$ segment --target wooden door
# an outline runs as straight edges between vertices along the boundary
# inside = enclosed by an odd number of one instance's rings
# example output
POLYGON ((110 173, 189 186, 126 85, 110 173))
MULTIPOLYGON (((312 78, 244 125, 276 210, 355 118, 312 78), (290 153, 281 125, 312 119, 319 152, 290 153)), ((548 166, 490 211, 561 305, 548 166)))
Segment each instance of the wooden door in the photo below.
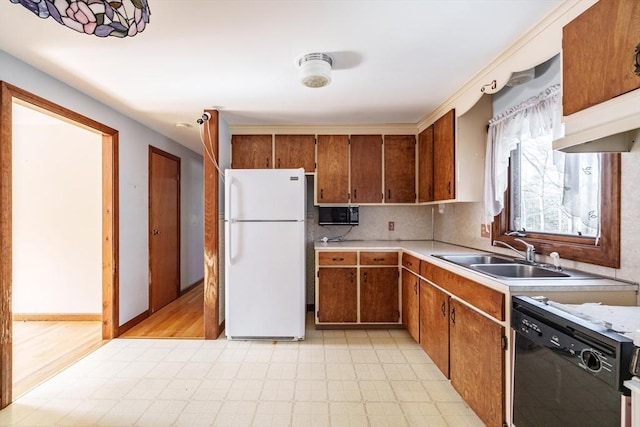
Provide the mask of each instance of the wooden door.
POLYGON ((382 135, 352 135, 350 144, 351 200, 354 203, 382 203, 383 199, 382 192, 382 135))
POLYGON ((315 135, 275 135, 274 147, 275 155, 275 162, 274 167, 281 169, 292 169, 303 168, 307 174, 315 172, 315 135))
POLYGON ((320 322, 338 323, 357 322, 357 291, 356 268, 318 268, 318 300, 317 315, 320 322))
POLYGON ((180 287, 180 158, 153 147, 149 147, 149 312, 152 313, 178 298, 180 287))
POLYGON ((455 199, 455 110, 451 110, 434 123, 434 144, 433 148, 434 186, 434 201, 455 199))
POLYGON ((265 169, 273 168, 272 153, 272 135, 233 135, 231 142, 231 166, 235 169, 265 169))
POLYGON ((316 200, 318 204, 327 203, 347 203, 349 199, 349 139, 347 135, 319 135, 317 139, 317 189, 316 200))
POLYGON ((420 133, 418 137, 418 202, 429 202, 434 200, 433 185, 433 143, 434 125, 431 125, 420 133))
POLYGON ((400 321, 399 304, 398 278, 399 274, 397 267, 360 267, 360 322, 381 322, 394 323, 400 321))
POLYGON ((415 165, 416 139, 414 135, 387 135, 384 139, 384 173, 385 203, 415 203, 416 199, 415 184, 415 165))
POLYGON ((502 426, 506 418, 504 402, 504 352, 502 346, 502 339, 504 335, 503 327, 455 300, 451 298, 450 303, 450 373, 451 383, 461 396, 487 426, 502 426))
POLYGON ((640 75, 635 74, 636 47, 640 41, 640 2, 636 0, 604 0, 598 2, 563 27, 562 48, 562 65, 563 115, 569 115, 627 92, 640 88, 640 75))
POLYGON ((420 345, 446 377, 449 378, 449 296, 445 293, 425 281, 420 280, 419 302, 420 340, 420 345))
POLYGON ((419 318, 419 302, 418 293, 419 279, 416 275, 405 269, 402 269, 402 316, 403 324, 409 333, 417 343, 420 341, 419 318))

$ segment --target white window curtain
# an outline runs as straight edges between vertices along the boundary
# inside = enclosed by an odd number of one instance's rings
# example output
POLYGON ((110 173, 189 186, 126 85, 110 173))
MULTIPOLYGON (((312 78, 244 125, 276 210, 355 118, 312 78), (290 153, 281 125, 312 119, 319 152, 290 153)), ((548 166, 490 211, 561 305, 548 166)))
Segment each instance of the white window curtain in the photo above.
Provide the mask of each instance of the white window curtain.
POLYGON ((496 216, 504 210, 504 194, 507 188, 509 159, 511 151, 515 149, 523 137, 535 138, 545 134, 552 134, 554 140, 562 136, 563 132, 561 121, 560 84, 548 88, 538 95, 490 119, 486 146, 484 195, 486 224, 491 224, 496 216))

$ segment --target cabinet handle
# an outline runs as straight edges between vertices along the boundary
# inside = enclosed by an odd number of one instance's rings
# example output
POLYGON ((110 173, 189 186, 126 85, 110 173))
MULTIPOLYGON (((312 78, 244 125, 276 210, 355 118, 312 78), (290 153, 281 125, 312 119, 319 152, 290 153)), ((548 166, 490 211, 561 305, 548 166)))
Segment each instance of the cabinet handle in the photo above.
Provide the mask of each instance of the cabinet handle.
POLYGON ((377 261, 378 262, 383 261, 386 259, 384 258, 373 258, 373 261, 377 261))
POLYGON ((323 189, 320 189, 320 198, 323 199, 323 189))
POLYGON ((332 258, 332 261, 344 261, 344 258, 340 257, 341 258, 332 258))
POLYGON ((446 317, 446 305, 444 300, 441 305, 441 310, 443 317, 446 317))
POLYGON ((447 184, 447 191, 450 196, 451 194, 451 182, 450 180, 447 184))
POLYGON ((353 283, 354 281, 354 273, 352 270, 350 273, 350 283, 353 283))
POLYGON ((387 200, 391 200, 391 191, 392 190, 388 189, 388 195, 387 200))
POLYGON ((266 168, 269 168, 269 160, 267 157, 266 162, 266 168))
POLYGON ((417 294, 417 280, 415 284, 414 282, 414 293, 417 294))
POLYGON ((407 265, 411 267, 412 265, 411 261, 407 261, 407 263, 406 261, 407 265))
POLYGON ((364 283, 368 282, 367 281, 367 274, 365 271, 363 274, 364 283))
POLYGON ((455 324, 455 307, 452 307, 450 311, 450 316, 451 322, 454 326, 455 324))
POLYGON ((355 189, 353 190, 354 200, 358 199, 357 198, 357 189, 355 189))
POLYGON ((278 158, 278 164, 277 168, 281 168, 281 160, 282 159, 278 158))
POLYGON ((429 198, 433 198, 433 190, 432 186, 429 186, 428 190, 428 194, 429 198))
POLYGON ((640 44, 638 44, 635 49, 635 64, 634 62, 635 68, 635 74, 639 76, 640 76, 640 44))

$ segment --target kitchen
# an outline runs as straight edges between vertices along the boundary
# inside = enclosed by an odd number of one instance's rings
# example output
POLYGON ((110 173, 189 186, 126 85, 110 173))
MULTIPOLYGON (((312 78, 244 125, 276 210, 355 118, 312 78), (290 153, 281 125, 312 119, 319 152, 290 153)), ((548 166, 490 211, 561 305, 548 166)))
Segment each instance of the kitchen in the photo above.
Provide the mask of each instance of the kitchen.
MULTIPOLYGON (((483 207, 478 203, 459 204, 447 203, 435 209, 427 206, 402 207, 398 206, 361 206, 360 225, 351 232, 349 238, 392 240, 432 239, 493 252, 509 253, 491 246, 491 240, 481 236, 481 226, 484 222, 483 207), (389 231, 389 222, 394 222, 394 231, 389 231)), ((564 260, 562 265, 633 281, 638 275, 637 259, 640 246, 637 235, 632 228, 637 218, 638 199, 634 199, 634 184, 638 179, 638 148, 636 144, 631 153, 622 155, 622 195, 621 265, 619 269, 598 267, 588 264, 580 264, 564 260)), ((463 111, 475 103, 479 89, 475 87, 460 95, 455 108, 463 111)), ((336 233, 327 233, 325 228, 314 226, 313 234, 308 240, 317 240, 326 235, 333 237, 342 233, 343 228, 335 228, 336 233)), ((560 48, 557 40, 537 55, 542 59, 546 59, 557 53, 560 48)), ((443 106, 421 123, 426 124, 448 110, 449 106, 443 106)), ((223 124, 221 132, 234 135, 242 133, 242 129, 231 127, 226 130, 223 124)), ((479 82, 490 83, 493 77, 482 75, 477 78, 475 84, 479 82)), ((521 69, 517 65, 509 64, 503 72, 509 73, 515 69, 521 69)), ((220 146, 222 163, 224 164, 223 151, 228 148, 220 146)), ((398 129, 395 133, 404 134, 407 129, 398 129)), ((351 129, 344 127, 342 132, 353 133, 351 129)), ((309 224, 317 224, 313 216, 313 220, 308 220, 309 224)), ((388 128, 379 132, 388 135, 388 128)), ((312 290, 308 288, 307 295, 313 295, 312 290)), ((531 53, 524 49, 522 55, 531 53)), ((220 318, 225 319, 222 312, 220 318)), ((315 269, 307 268, 308 272, 315 269)), ((334 131, 339 132, 335 126, 334 131)), ((306 302, 312 303, 313 299, 306 302)))

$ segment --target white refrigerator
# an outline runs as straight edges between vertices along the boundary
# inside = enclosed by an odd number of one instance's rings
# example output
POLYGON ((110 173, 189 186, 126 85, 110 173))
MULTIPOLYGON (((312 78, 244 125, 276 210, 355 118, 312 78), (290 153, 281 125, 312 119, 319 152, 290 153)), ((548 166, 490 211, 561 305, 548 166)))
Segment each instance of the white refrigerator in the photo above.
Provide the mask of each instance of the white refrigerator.
POLYGON ((227 169, 225 175, 225 332, 228 339, 246 340, 257 339, 282 340, 303 340, 305 335, 305 239, 306 181, 303 169, 227 169))

